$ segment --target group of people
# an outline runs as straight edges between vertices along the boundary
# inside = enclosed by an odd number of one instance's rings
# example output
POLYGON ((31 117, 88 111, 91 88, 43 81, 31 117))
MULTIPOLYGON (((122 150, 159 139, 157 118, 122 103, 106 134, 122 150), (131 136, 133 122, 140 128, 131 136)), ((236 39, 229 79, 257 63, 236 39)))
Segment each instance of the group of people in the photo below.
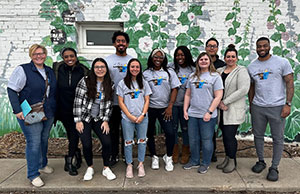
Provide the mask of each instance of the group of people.
POLYGON ((217 55, 219 43, 214 37, 206 41, 205 49, 194 62, 189 49, 185 46, 180 46, 175 50, 173 63, 169 63, 165 52, 158 48, 152 50, 147 62, 147 68, 143 71, 139 60, 128 55, 126 51, 130 41, 128 35, 124 32, 118 31, 113 34, 112 40, 116 53, 105 58, 96 58, 93 62, 90 70, 78 61, 76 50, 65 47, 60 54, 64 61, 53 64, 53 69, 44 64, 48 53, 44 46, 35 44, 29 48, 30 63, 20 65, 13 72, 8 82, 7 90, 12 107, 26 139, 27 177, 35 187, 42 187, 44 183, 39 173, 53 173, 53 168, 48 165, 47 156, 49 132, 55 120, 60 120, 66 129, 69 145, 64 168, 72 176, 78 175, 77 169, 82 165, 81 152, 77 145, 81 139, 84 157, 88 167, 82 180, 91 180, 94 174, 92 144, 92 129, 100 140, 102 145, 103 168, 102 175, 111 181, 117 177, 111 169, 119 160, 120 131, 122 135, 122 153, 125 157, 127 178, 134 178, 132 150, 136 141, 138 145, 137 177, 142 177, 146 175, 144 164, 147 145, 151 158, 151 168, 155 170, 160 167, 155 145, 156 121, 158 121, 165 135, 166 154, 162 157, 166 171, 173 171, 175 163, 180 162, 185 170, 196 168, 203 174, 208 171, 211 162, 216 162, 216 125, 221 129, 225 151, 225 159, 216 167, 226 173, 236 170, 237 141, 235 137, 239 126, 244 122, 247 108, 246 96, 249 92, 249 99, 255 145, 259 161, 253 166, 252 172, 261 173, 267 167, 263 157, 264 137, 267 123, 270 124, 273 141, 273 160, 266 179, 273 181, 278 181, 278 167, 283 149, 285 117, 289 116, 294 91, 293 80, 293 71, 288 60, 270 54, 270 40, 265 37, 259 38, 256 43, 258 58, 250 64, 248 68, 238 65, 238 52, 232 44, 227 47, 224 56, 224 63, 217 55), (32 125, 25 125, 21 104, 25 99, 31 105, 43 100, 46 119, 32 125), (179 123, 182 137, 182 145, 179 145, 179 123))

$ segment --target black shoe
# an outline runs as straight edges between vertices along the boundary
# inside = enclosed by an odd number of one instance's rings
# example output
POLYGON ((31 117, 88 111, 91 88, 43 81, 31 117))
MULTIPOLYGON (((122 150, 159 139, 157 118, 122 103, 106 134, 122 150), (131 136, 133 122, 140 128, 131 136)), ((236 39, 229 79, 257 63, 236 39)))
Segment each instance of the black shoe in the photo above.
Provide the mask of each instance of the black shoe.
POLYGON ((74 176, 78 175, 78 173, 76 168, 72 163, 72 161, 73 157, 70 157, 66 155, 65 158, 65 163, 64 170, 69 172, 69 175, 74 176))
POLYGON ((272 181, 277 181, 278 180, 278 176, 279 172, 278 171, 276 168, 270 167, 269 170, 267 177, 267 180, 272 181))
POLYGON ((217 157, 214 151, 211 159, 211 162, 217 162, 217 157))
POLYGON ((256 164, 252 167, 252 171, 256 173, 261 173, 266 167, 266 163, 263 161, 260 161, 256 162, 256 164))
POLYGON ((75 159, 74 166, 77 168, 75 169, 79 169, 80 168, 82 163, 82 159, 81 150, 78 148, 75 152, 75 159))

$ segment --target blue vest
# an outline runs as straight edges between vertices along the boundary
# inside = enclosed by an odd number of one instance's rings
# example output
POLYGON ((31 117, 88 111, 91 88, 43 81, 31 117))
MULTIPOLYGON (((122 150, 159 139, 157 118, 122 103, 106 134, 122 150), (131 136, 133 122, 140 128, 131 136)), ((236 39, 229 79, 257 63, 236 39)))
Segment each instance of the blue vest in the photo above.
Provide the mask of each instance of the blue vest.
MULTIPOLYGON (((33 62, 30 63, 21 65, 23 68, 26 75, 26 83, 24 87, 19 93, 19 102, 21 103, 26 99, 30 105, 37 103, 42 101, 46 90, 46 85, 45 81, 43 77, 39 72, 33 62)), ((50 87, 50 91, 48 97, 46 96, 44 103, 44 109, 46 117, 49 118, 54 117, 56 108, 56 78, 53 70, 49 67, 44 65, 46 76, 47 74, 48 83, 50 87)))

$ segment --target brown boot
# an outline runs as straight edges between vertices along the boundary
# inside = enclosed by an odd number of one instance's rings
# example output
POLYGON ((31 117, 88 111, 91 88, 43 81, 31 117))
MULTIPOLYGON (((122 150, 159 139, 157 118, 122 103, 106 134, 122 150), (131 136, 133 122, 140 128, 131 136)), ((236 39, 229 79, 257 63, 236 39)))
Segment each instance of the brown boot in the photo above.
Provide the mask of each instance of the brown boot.
POLYGON ((183 164, 184 164, 188 163, 190 155, 190 150, 189 146, 185 145, 183 145, 182 148, 182 155, 180 163, 183 164))
POLYGON ((179 157, 179 145, 177 144, 175 144, 173 150, 173 156, 172 154, 173 163, 176 163, 174 164, 178 163, 179 157))

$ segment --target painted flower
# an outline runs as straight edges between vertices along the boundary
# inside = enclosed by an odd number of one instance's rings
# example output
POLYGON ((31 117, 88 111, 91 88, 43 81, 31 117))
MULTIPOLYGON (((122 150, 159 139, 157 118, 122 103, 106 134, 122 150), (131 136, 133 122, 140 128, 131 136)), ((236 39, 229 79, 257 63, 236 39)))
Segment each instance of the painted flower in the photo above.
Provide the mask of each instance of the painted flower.
POLYGON ((187 15, 189 20, 192 21, 195 19, 195 14, 191 12, 192 13, 190 13, 187 15))
POLYGON ((274 29, 274 24, 272 22, 268 22, 267 24, 267 28, 270 29, 274 29))
POLYGON ((275 4, 277 8, 280 4, 281 3, 280 0, 276 0, 275 3, 275 4))
POLYGON ((142 37, 144 38, 140 38, 139 43, 139 48, 144 52, 150 52, 152 50, 153 42, 151 38, 149 37, 142 37))
POLYGON ((288 32, 282 32, 281 37, 284 41, 285 41, 289 40, 289 36, 288 32))
POLYGON ((128 21, 130 19, 130 15, 126 12, 123 12, 121 16, 121 19, 124 21, 128 21))
POLYGON ((170 30, 169 33, 170 36, 174 36, 176 37, 181 33, 186 33, 188 31, 189 27, 187 25, 183 26, 180 22, 176 22, 176 25, 175 30, 170 30))
POLYGON ((127 51, 126 49, 127 54, 128 54, 133 57, 136 58, 137 58, 137 54, 135 50, 132 48, 127 48, 127 51))

